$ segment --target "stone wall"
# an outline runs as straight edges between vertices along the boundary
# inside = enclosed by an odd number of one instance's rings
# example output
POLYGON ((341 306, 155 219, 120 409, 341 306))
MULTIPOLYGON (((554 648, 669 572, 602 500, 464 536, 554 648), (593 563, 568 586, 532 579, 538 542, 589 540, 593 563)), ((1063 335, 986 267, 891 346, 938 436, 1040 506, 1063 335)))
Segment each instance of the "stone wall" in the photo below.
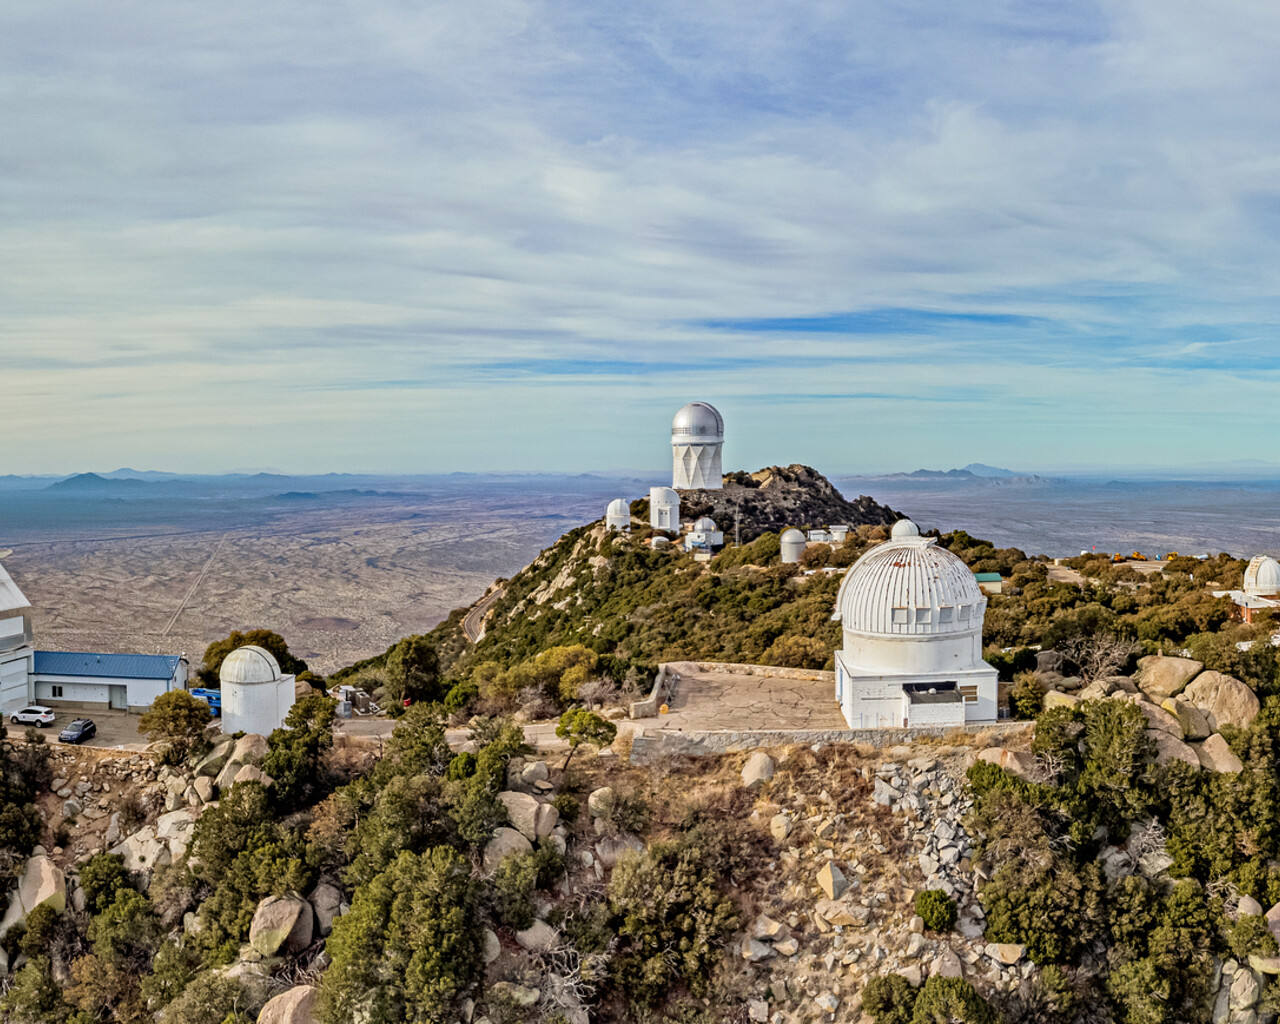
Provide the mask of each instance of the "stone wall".
POLYGON ((925 737, 942 738, 953 734, 991 732, 1005 736, 1031 727, 1031 723, 1019 721, 998 723, 972 723, 962 726, 903 728, 879 728, 848 730, 778 730, 699 732, 656 730, 632 736, 631 764, 646 764, 655 759, 674 755, 701 756, 749 750, 761 747, 776 747, 800 744, 846 744, 859 743, 878 748, 911 743, 925 737))

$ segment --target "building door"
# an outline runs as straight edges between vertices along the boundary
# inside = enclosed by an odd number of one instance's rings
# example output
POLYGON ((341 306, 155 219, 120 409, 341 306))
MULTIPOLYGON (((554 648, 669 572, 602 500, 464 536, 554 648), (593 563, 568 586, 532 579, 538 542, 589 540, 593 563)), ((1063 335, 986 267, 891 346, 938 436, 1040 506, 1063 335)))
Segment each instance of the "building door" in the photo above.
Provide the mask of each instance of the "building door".
POLYGON ((112 685, 110 688, 110 698, 109 703, 111 709, 127 710, 127 686, 112 685))

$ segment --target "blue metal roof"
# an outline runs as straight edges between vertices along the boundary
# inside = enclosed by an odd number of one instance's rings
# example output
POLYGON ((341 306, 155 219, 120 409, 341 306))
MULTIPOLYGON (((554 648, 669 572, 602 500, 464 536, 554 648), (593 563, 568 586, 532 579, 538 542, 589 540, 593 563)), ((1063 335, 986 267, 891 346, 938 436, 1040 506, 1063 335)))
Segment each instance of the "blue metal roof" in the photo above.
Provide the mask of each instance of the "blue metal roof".
POLYGON ((48 675, 168 680, 173 677, 180 661, 179 656, 132 654, 108 654, 36 651, 34 655, 34 673, 48 675))

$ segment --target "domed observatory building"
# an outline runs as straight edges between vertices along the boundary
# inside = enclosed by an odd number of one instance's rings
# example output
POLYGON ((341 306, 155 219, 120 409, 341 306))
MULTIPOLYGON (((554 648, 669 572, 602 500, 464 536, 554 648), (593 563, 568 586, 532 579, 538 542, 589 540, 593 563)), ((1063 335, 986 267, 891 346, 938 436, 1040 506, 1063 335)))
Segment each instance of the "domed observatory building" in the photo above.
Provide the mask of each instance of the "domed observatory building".
POLYGON ((680 496, 674 489, 666 487, 651 487, 650 492, 650 526, 656 530, 675 532, 680 529, 680 496))
POLYGON ((724 536, 713 519, 709 517, 702 517, 695 521, 686 537, 686 546, 692 549, 707 549, 718 548, 724 546, 724 536))
POLYGON ((675 415, 672 425, 673 477, 672 487, 676 489, 722 489, 722 483, 721 453, 723 445, 723 417, 713 406, 702 402, 695 402, 684 406, 675 415))
POLYGON ((1214 597, 1229 597, 1239 610, 1237 614, 1246 623, 1253 623, 1255 612, 1267 609, 1280 608, 1280 562, 1268 555, 1259 555, 1252 558, 1243 574, 1243 590, 1215 591, 1214 597))
POLYGON ((267 737, 274 729, 281 727, 295 700, 295 675, 282 675, 277 661, 269 651, 257 645, 248 645, 232 651, 224 660, 220 669, 222 716, 221 721, 223 733, 228 735, 238 732, 253 733, 267 737))
POLYGON ((629 529, 631 520, 629 505, 624 499, 618 498, 608 504, 605 519, 607 530, 625 531, 629 529))
POLYGON ((780 535, 780 554, 781 562, 785 564, 793 564, 799 562, 807 547, 807 538, 803 532, 795 528, 789 528, 780 535))
POLYGON ((843 648, 835 653, 837 701, 850 728, 952 726, 997 720, 997 671, 982 659, 982 626, 987 602, 970 570, 959 557, 924 536, 910 520, 901 520, 893 527, 891 540, 865 553, 846 574, 838 593, 835 619, 843 624, 843 648))

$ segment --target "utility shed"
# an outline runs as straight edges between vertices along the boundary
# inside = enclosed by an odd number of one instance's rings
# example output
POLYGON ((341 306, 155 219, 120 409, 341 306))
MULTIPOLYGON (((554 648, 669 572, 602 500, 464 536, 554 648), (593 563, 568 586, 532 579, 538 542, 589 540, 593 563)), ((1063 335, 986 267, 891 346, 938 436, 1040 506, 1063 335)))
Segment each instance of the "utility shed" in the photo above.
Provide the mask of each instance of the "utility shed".
POLYGON ((995 572, 975 573, 975 579, 982 593, 987 595, 1000 594, 1002 591, 1003 579, 999 573, 995 572))
POLYGON ((111 654, 35 651, 31 700, 50 707, 73 706, 104 710, 108 708, 135 711, 145 711, 159 695, 174 689, 185 689, 189 667, 185 658, 175 655, 111 654))

